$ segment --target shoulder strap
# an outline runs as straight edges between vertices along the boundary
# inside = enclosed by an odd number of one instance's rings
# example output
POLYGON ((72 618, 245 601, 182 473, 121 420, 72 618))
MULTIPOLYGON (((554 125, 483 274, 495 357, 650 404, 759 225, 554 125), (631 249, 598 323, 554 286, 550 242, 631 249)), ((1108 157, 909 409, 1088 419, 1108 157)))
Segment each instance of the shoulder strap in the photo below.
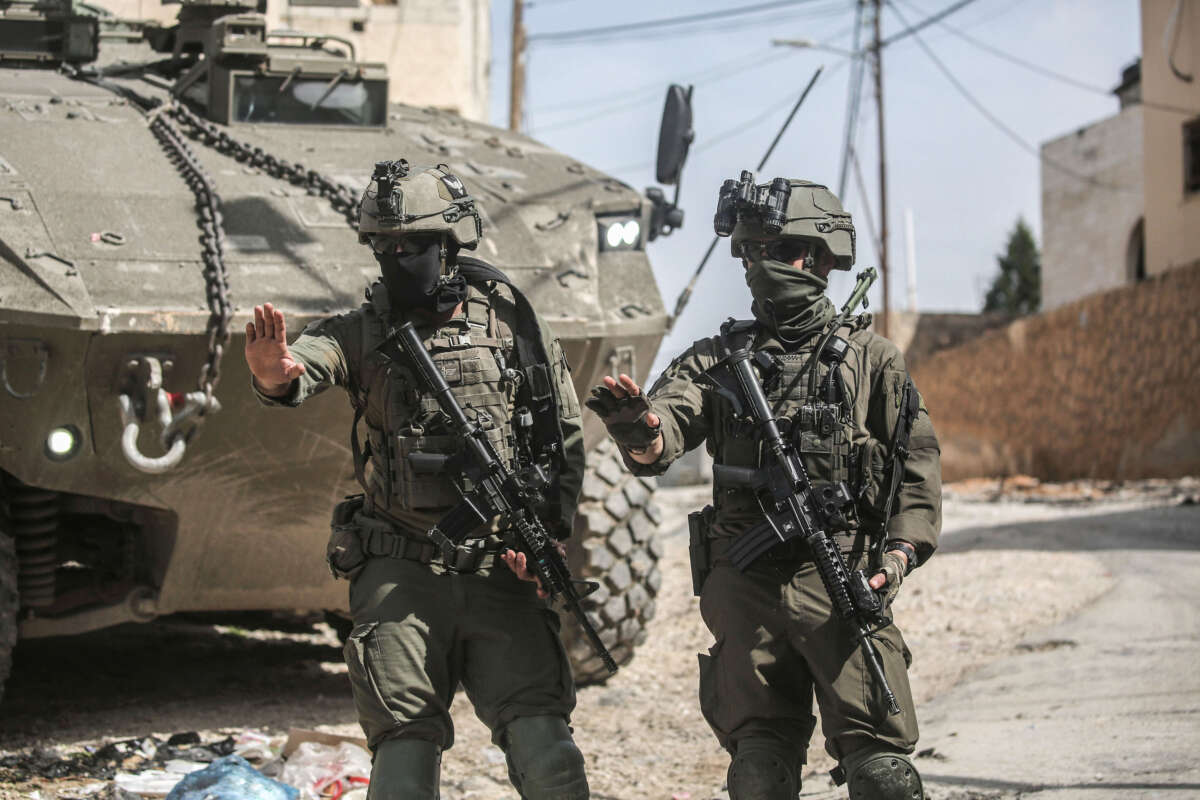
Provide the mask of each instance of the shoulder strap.
POLYGON ((491 281, 507 286, 513 294, 517 310, 517 328, 514 335, 519 364, 526 377, 522 390, 533 414, 538 437, 544 444, 555 443, 555 461, 562 458, 564 440, 560 424, 560 410, 554 395, 550 371, 551 355, 546 349, 535 311, 527 298, 505 273, 481 260, 460 255, 457 260, 459 270, 469 283, 480 285, 491 281))
POLYGON ((912 428, 920 408, 920 397, 911 378, 906 376, 900 400, 900 409, 889 450, 892 461, 892 466, 885 500, 886 504, 883 508, 884 518, 881 535, 876 543, 879 556, 887 536, 887 528, 891 517, 896 496, 902 482, 904 466, 909 454, 909 444, 912 428))

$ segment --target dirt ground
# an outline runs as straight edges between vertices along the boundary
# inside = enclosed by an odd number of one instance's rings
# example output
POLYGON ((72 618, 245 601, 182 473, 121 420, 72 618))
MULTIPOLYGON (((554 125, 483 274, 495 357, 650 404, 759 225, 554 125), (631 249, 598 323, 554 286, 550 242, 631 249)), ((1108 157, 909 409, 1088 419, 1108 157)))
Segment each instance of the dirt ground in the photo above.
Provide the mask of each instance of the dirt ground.
MULTIPOLYGON (((339 646, 332 630, 312 617, 247 615, 213 625, 211 620, 171 618, 143 626, 125 626, 80 637, 24 642, 15 653, 14 668, 0 712, 0 798, 75 798, 100 785, 93 777, 33 778, 4 763, 20 764, 31 755, 68 755, 115 740, 196 730, 206 743, 250 728, 278 734, 294 726, 359 736, 339 646)), ((667 546, 657 615, 633 661, 605 685, 581 689, 573 726, 587 760, 593 795, 597 800, 643 798, 705 800, 722 797, 727 760, 699 713, 696 698, 696 654, 712 644, 691 594, 683 520, 687 512, 702 504, 707 487, 660 490, 667 546)), ((967 672, 1011 651, 1021 639, 1085 606, 1108 589, 1110 579, 1100 562, 1088 553, 1039 550, 964 550, 936 557, 907 580, 896 603, 897 619, 915 656, 910 675, 918 704, 947 690, 967 672)), ((1000 526, 1154 503, 1195 501, 1196 481, 1137 491, 1103 492, 1076 502, 1079 492, 1029 498, 1030 489, 993 483, 948 488, 945 536, 984 535, 1000 526)), ((510 800, 516 796, 507 781, 503 757, 461 696, 454 709, 457 740, 444 759, 442 796, 447 800, 510 800)), ((821 774, 831 766, 818 734, 809 753, 809 772, 821 774)), ((829 784, 823 774, 806 778, 806 788, 829 784)))

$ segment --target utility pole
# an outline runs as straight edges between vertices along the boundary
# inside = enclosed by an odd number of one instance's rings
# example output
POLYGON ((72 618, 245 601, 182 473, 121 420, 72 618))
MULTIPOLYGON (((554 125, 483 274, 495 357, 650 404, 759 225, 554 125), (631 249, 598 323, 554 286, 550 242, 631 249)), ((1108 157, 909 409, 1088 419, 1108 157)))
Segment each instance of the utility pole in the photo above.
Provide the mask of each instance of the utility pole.
POLYGON ((521 126, 525 85, 525 49, 526 41, 523 23, 523 12, 524 0, 513 0, 511 57, 510 68, 510 99, 509 130, 519 131, 521 126))
POLYGON ((884 103, 881 59, 882 55, 881 30, 882 0, 872 0, 874 11, 873 25, 872 62, 877 108, 877 119, 879 166, 880 260, 880 274, 883 292, 882 311, 880 318, 879 333, 883 336, 888 336, 890 306, 888 248, 887 179, 885 145, 884 103))

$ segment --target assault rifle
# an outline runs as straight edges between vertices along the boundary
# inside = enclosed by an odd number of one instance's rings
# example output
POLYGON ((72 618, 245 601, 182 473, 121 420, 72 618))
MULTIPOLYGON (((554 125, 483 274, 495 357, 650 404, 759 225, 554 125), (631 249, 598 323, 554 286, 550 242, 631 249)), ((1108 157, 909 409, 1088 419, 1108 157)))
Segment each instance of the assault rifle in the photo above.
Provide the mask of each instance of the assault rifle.
POLYGON ((506 527, 516 532, 518 550, 526 555, 527 565, 537 576, 543 589, 552 597, 560 597, 582 627, 593 649, 611 674, 617 672, 617 665, 581 606, 581 598, 597 588, 596 584, 583 582, 585 592, 581 595, 556 544, 535 512, 551 480, 539 464, 530 464, 517 473, 510 471, 498 455, 481 424, 468 419, 426 350, 412 323, 405 323, 394 335, 463 442, 474 488, 428 532, 429 538, 446 553, 452 552, 470 532, 498 517, 506 527))
MULTIPOLYGON (((827 522, 853 499, 844 483, 812 485, 797 449, 783 437, 752 363, 756 361, 764 368, 770 367, 766 353, 752 354, 748 348, 748 337, 732 334, 733 319, 722 325, 723 359, 704 373, 704 381, 733 404, 736 415, 749 418, 764 447, 763 466, 759 469, 715 464, 714 477, 721 486, 739 486, 753 490, 766 519, 739 537, 725 554, 737 568, 743 570, 774 545, 799 538, 806 543, 837 615, 848 622, 891 714, 901 711, 884 675, 879 655, 871 639, 872 630, 888 624, 879 595, 870 587, 865 570, 850 571, 837 544, 827 529, 827 522)), ((820 348, 862 300, 875 277, 875 270, 869 269, 860 274, 854 291, 828 333, 817 342, 820 348)), ((807 367, 814 371, 819 355, 819 350, 807 367)))

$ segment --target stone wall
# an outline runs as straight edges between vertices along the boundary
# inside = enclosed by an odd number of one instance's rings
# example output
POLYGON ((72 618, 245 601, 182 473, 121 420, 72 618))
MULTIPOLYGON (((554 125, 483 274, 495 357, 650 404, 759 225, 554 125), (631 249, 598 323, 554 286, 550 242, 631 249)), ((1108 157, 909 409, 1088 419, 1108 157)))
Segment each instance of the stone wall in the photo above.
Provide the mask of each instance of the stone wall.
POLYGON ((1141 283, 1097 294, 1039 315, 1021 319, 960 346, 931 355, 914 369, 914 378, 925 399, 942 444, 945 479, 1025 473, 1050 481, 1084 477, 1123 479, 1200 474, 1200 263, 1161 274, 1141 283))

